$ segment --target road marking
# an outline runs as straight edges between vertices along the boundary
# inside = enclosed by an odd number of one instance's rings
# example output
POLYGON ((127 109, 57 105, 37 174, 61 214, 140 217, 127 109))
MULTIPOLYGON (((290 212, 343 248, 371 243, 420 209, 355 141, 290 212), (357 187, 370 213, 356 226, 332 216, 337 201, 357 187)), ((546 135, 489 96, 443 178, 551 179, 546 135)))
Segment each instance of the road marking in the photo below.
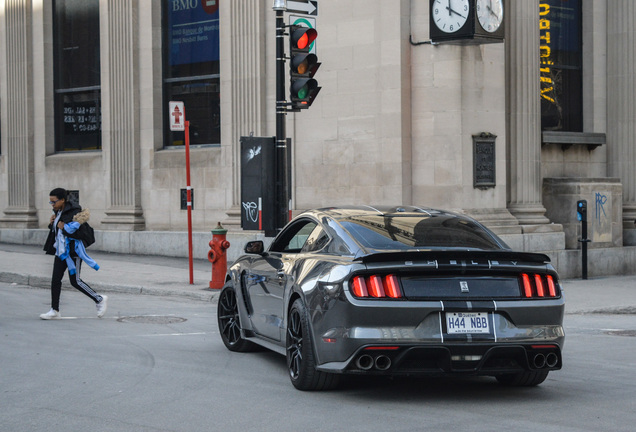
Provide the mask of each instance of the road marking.
POLYGON ((212 334, 209 332, 196 332, 192 333, 179 333, 161 334, 157 334, 139 335, 137 336, 152 337, 173 336, 186 336, 201 335, 212 334))

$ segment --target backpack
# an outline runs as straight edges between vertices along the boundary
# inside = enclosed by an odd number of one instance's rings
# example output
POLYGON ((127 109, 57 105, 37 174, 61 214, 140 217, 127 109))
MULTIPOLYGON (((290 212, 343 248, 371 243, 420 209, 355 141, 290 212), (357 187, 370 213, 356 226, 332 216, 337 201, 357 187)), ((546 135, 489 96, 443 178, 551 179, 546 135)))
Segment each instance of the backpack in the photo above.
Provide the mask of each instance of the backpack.
POLYGON ((88 222, 85 222, 80 225, 80 228, 78 229, 76 238, 77 238, 83 241, 85 248, 87 248, 91 245, 95 243, 94 229, 90 226, 88 222))
POLYGON ((69 236, 76 239, 82 240, 85 248, 86 248, 95 243, 95 237, 93 228, 89 225, 88 221, 90 217, 90 210, 87 208, 77 213, 73 217, 73 221, 80 223, 80 225, 76 232, 69 236))

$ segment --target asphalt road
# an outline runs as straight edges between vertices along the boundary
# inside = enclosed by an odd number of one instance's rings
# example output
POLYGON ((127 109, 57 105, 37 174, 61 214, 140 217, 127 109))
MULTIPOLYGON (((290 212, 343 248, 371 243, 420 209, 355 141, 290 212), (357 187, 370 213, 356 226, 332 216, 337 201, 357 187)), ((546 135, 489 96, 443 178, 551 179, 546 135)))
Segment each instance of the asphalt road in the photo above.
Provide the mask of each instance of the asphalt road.
POLYGON ((74 291, 62 292, 62 321, 41 321, 38 315, 49 310, 49 294, 46 290, 0 284, 0 430, 4 432, 37 431, 242 431, 481 431, 504 430, 527 431, 633 431, 636 420, 636 379, 634 371, 636 352, 636 315, 566 314, 566 342, 563 371, 553 372, 543 384, 535 388, 506 388, 490 378, 444 379, 353 380, 335 392, 297 392, 288 381, 284 357, 268 352, 241 354, 228 352, 219 339, 213 303, 173 298, 118 294, 111 295, 108 314, 99 320, 91 300, 74 291))

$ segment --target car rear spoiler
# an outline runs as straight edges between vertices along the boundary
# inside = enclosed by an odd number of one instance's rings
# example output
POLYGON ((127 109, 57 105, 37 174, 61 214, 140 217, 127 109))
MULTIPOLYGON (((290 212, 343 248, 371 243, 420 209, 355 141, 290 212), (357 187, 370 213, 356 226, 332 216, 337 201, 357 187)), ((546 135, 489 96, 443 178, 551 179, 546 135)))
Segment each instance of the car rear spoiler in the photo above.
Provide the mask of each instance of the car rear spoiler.
POLYGON ((358 256, 353 260, 364 263, 381 262, 404 261, 449 260, 479 260, 502 261, 516 261, 527 263, 545 264, 551 262, 550 258, 546 254, 527 252, 518 252, 507 250, 490 251, 476 250, 447 250, 398 251, 396 252, 377 252, 358 256))

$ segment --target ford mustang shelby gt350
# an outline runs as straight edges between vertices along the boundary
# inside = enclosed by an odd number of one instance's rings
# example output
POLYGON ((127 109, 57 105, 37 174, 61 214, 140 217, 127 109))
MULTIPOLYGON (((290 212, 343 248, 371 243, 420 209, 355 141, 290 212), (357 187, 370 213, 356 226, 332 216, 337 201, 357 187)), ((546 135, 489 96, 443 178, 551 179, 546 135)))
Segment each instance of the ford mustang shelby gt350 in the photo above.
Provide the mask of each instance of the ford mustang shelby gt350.
POLYGON ((222 341, 229 350, 243 352, 262 346, 285 355, 292 384, 300 390, 328 389, 336 386, 343 374, 425 375, 456 374, 493 376, 502 384, 532 387, 544 381, 549 372, 562 368, 564 300, 557 274, 547 255, 514 251, 486 227, 469 217, 441 210, 406 206, 390 208, 353 207, 310 210, 293 219, 265 249, 263 241, 248 241, 243 255, 231 265, 218 301, 218 323, 222 341))

